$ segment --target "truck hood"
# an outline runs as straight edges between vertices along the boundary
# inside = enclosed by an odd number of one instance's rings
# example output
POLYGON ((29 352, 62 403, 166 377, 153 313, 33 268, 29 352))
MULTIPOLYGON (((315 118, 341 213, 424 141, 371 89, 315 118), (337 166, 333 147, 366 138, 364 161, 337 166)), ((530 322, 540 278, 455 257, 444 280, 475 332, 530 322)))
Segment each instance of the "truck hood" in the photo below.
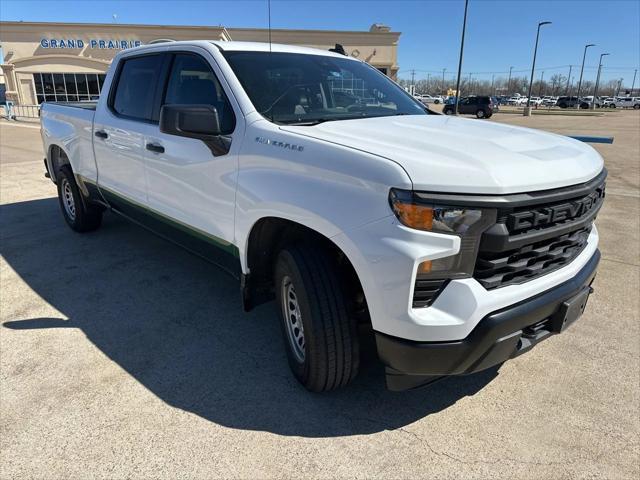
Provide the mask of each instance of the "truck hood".
POLYGON ((597 175, 603 168, 603 158, 590 146, 571 138, 537 130, 500 124, 484 120, 466 119, 441 115, 413 115, 408 116, 384 117, 328 122, 313 126, 281 126, 282 130, 355 149, 386 158, 397 163, 405 169, 416 190, 457 193, 507 194, 550 189, 586 182, 597 175))

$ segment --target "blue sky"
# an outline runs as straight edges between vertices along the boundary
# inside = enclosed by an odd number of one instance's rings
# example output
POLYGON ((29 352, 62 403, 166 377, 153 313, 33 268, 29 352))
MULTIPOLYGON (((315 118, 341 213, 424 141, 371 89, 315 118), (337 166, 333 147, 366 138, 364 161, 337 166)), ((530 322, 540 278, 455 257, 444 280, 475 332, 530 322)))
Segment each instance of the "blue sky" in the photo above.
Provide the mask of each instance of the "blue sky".
MULTIPOLYGON (((583 47, 587 43, 597 43, 588 53, 584 78, 595 77, 599 54, 605 51, 612 54, 604 60, 603 79, 624 78, 624 85, 630 85, 634 71, 640 63, 640 0, 470 0, 464 64, 463 69, 478 78, 491 78, 491 72, 505 72, 512 66, 524 76, 530 67, 537 23, 543 20, 554 21, 542 29, 537 64, 547 77, 555 73, 568 74, 568 65, 581 63, 583 47)), ((360 0, 326 1, 304 0, 271 0, 272 28, 297 28, 365 30, 373 23, 384 23, 401 32, 399 51, 401 77, 410 77, 408 70, 416 69, 416 78, 425 78, 430 70, 435 75, 444 68, 452 74, 456 72, 464 1, 460 0, 360 0)), ((267 0, 133 1, 0 0, 0 20, 76 22, 113 22, 112 14, 117 14, 117 23, 138 23, 192 25, 223 25, 229 27, 267 27, 267 0)))

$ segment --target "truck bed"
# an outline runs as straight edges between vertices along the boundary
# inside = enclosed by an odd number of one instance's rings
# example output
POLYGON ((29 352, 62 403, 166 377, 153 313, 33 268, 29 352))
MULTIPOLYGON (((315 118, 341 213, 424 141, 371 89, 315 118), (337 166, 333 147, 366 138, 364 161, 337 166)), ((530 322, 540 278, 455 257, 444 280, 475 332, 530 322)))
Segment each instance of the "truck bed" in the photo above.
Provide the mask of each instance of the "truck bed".
POLYGON ((95 111, 97 106, 97 101, 79 101, 75 102, 45 102, 45 104, 50 105, 55 105, 67 107, 80 108, 95 111))

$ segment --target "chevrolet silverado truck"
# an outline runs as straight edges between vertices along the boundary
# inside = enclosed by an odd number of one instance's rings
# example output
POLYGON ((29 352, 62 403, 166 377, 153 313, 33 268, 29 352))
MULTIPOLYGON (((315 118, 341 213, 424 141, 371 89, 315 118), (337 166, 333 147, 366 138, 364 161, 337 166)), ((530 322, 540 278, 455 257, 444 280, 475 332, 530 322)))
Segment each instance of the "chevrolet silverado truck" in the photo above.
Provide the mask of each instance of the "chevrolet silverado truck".
POLYGON ((590 146, 567 137, 541 131, 435 114, 368 63, 333 52, 284 45, 217 41, 189 41, 149 45, 120 52, 113 61, 97 103, 45 103, 42 107, 41 129, 47 174, 57 186, 60 207, 67 224, 78 233, 98 229, 105 210, 113 211, 217 264, 238 280, 245 311, 272 300, 277 301, 285 347, 292 373, 309 391, 326 391, 347 385, 357 375, 364 335, 373 335, 390 390, 406 390, 444 376, 468 374, 496 366, 564 330, 583 314, 600 257, 594 220, 604 198, 606 173, 601 156, 590 146))

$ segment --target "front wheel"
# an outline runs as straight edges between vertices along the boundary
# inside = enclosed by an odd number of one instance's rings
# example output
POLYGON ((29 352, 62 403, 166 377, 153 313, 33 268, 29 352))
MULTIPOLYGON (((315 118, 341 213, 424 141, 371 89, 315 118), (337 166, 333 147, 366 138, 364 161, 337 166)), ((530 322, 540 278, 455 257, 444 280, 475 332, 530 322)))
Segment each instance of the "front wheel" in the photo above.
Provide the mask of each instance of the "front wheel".
POLYGON ((443 112, 445 115, 451 115, 453 114, 453 110, 451 109, 444 109, 443 112))
POLYGON ((485 118, 486 116, 486 114, 484 110, 480 109, 476 111, 476 117, 479 119, 485 118))
POLYGON ((88 232, 96 229, 101 225, 102 217, 102 209, 98 206, 89 204, 84 201, 82 197, 71 168, 67 165, 63 165, 58 171, 56 178, 58 190, 58 197, 61 210, 66 222, 74 231, 81 232, 88 232))
POLYGON ((359 367, 359 346, 355 321, 348 313, 347 304, 336 267, 329 254, 302 244, 287 247, 280 252, 276 261, 274 277, 276 296, 281 312, 281 324, 290 368, 299 382, 309 390, 315 392, 322 392, 344 387, 355 378, 359 367))
POLYGON ((616 105, 615 104, 611 104, 610 107, 612 108, 616 108, 616 105))
POLYGON ((440 102, 440 101, 436 99, 435 101, 434 99, 434 104, 439 104, 440 102))
POLYGON ((637 110, 638 109, 640 109, 640 104, 636 104, 632 107, 637 110))

